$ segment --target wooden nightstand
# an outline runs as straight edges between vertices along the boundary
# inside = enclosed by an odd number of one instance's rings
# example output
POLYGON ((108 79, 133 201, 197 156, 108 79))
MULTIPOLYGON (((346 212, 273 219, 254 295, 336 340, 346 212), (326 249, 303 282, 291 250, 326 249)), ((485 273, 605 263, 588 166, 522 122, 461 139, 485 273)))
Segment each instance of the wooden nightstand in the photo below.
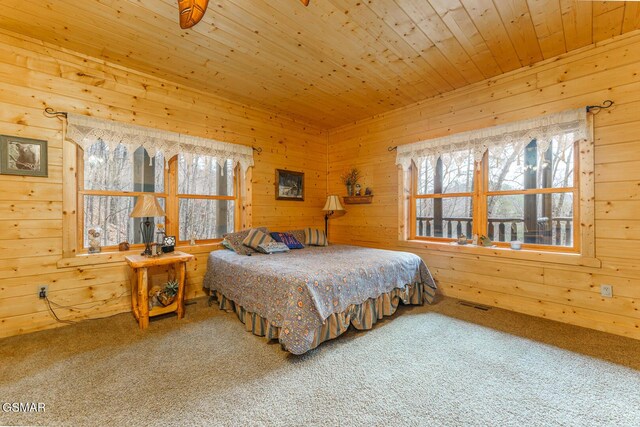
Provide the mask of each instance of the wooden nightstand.
POLYGON ((132 287, 131 291, 132 301, 132 309, 141 329, 147 329, 149 322, 149 317, 172 312, 176 312, 179 319, 184 316, 184 293, 186 270, 186 263, 195 257, 193 255, 177 251, 156 257, 147 257, 140 255, 131 255, 124 257, 133 270, 132 287), (166 307, 155 307, 149 311, 148 296, 149 291, 148 280, 148 267, 163 266, 165 265, 171 267, 170 276, 175 277, 179 284, 176 300, 171 304, 166 307))

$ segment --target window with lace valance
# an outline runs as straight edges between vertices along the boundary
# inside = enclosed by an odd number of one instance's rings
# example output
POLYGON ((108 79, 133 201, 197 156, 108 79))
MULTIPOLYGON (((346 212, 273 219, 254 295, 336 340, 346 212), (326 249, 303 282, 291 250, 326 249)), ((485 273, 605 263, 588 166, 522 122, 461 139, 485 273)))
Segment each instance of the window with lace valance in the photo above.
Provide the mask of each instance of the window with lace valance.
POLYGON ((246 174, 253 165, 253 151, 251 147, 130 124, 73 114, 67 114, 66 139, 76 145, 77 183, 75 196, 78 228, 74 253, 82 253, 88 245, 88 229, 99 227, 102 250, 115 249, 120 242, 126 241, 133 245, 142 243, 137 223, 142 219, 129 217, 138 196, 144 194, 155 195, 167 215, 154 219, 157 226, 161 223, 167 235, 175 236, 179 242, 207 243, 221 238, 223 234, 240 227, 243 201, 246 193, 246 174))
POLYGON ((528 249, 574 252, 582 252, 581 214, 583 218, 590 212, 581 212, 582 197, 593 190, 593 182, 581 185, 581 174, 593 167, 591 120, 585 109, 581 108, 491 127, 398 146, 396 164, 406 172, 408 193, 408 239, 452 242, 465 238, 472 241, 474 235, 487 236, 498 246, 509 246, 510 241, 520 241, 528 249))

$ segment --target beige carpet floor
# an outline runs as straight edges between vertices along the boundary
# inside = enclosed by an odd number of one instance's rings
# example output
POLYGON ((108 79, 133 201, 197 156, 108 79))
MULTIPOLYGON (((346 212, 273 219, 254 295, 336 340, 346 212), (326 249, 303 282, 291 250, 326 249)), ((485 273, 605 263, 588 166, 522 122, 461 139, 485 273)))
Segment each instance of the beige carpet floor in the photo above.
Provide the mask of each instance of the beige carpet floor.
POLYGON ((169 317, 153 321, 147 332, 140 332, 129 313, 58 329, 0 340, 0 402, 45 402, 46 413, 19 414, 0 411, 0 425, 178 425, 321 425, 548 426, 640 426, 640 341, 632 340, 496 309, 486 312, 459 305, 455 299, 445 299, 432 306, 401 308, 398 314, 367 332, 351 332, 299 358, 247 332, 234 315, 207 307, 205 299, 189 306, 184 321, 169 317))

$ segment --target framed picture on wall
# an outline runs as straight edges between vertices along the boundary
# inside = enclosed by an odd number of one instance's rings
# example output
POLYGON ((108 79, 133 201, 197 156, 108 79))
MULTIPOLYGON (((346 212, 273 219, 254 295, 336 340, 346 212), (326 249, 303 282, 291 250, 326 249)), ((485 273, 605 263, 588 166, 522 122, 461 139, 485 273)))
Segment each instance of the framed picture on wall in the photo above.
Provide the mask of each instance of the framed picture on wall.
POLYGON ((304 201, 304 172, 298 172, 276 169, 276 200, 281 200, 304 201))
POLYGON ((44 177, 48 176, 47 145, 47 141, 10 136, 4 135, 0 135, 0 174, 35 176, 44 177))

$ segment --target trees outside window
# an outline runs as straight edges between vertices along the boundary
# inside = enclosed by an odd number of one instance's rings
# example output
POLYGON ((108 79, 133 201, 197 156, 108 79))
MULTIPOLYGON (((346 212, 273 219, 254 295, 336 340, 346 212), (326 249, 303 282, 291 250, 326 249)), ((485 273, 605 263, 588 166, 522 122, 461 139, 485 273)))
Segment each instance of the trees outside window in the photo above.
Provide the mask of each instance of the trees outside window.
POLYGON ((235 205, 233 167, 231 160, 226 160, 219 162, 216 158, 208 156, 184 155, 180 154, 177 161, 178 165, 179 239, 183 241, 192 239, 201 240, 220 239, 223 234, 234 231, 234 215, 235 205))
POLYGON ((456 151, 442 155, 437 159, 422 159, 418 165, 413 164, 412 217, 412 238, 421 239, 454 240, 463 234, 469 238, 472 234, 486 235, 496 242, 522 241, 531 246, 554 246, 573 249, 577 247, 576 219, 577 215, 578 185, 575 170, 577 153, 574 134, 568 133, 555 138, 545 145, 533 140, 524 146, 516 142, 489 148, 480 163, 476 163, 470 150, 456 151))
POLYGON ((78 163, 82 169, 78 185, 78 223, 83 231, 79 235, 81 247, 88 248, 87 230, 97 227, 103 229, 100 237, 103 248, 116 247, 120 242, 127 241, 132 244, 142 244, 142 239, 139 230, 139 224, 142 219, 129 217, 138 196, 144 193, 155 195, 167 214, 166 218, 152 218, 155 224, 166 223, 167 234, 175 233, 180 241, 186 241, 192 238, 200 242, 218 239, 225 233, 234 230, 236 195, 233 165, 230 160, 219 161, 212 156, 180 155, 169 160, 167 164, 161 153, 151 157, 142 146, 131 154, 122 144, 113 149, 101 141, 88 147, 84 155, 79 148, 78 163))

